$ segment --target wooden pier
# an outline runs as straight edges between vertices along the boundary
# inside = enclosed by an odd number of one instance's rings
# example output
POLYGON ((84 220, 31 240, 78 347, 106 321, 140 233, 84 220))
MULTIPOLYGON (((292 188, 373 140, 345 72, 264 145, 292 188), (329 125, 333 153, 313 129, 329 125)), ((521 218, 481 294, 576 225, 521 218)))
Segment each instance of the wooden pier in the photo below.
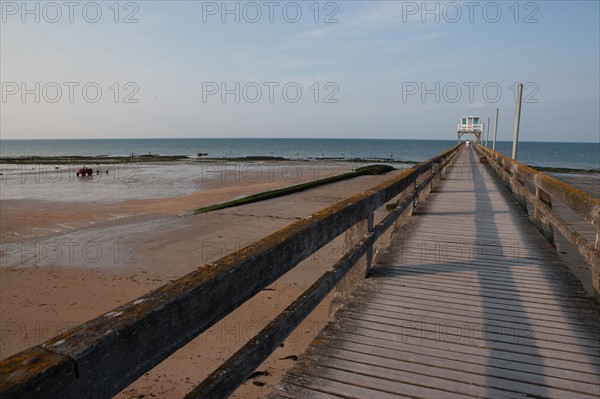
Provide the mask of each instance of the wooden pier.
POLYGON ((503 398, 598 398, 600 394, 600 314, 594 301, 588 297, 554 250, 533 225, 505 187, 490 176, 473 150, 465 149, 459 155, 447 177, 403 229, 351 297, 273 392, 273 397, 456 398, 470 397, 503 398))
POLYGON ((460 144, 395 176, 384 183, 294 223, 249 246, 198 269, 108 313, 0 362, 0 398, 111 398, 337 236, 346 234, 345 254, 306 291, 221 366, 186 395, 186 399, 227 397, 274 351, 333 289, 346 298, 334 317, 270 394, 275 398, 527 398, 600 398, 600 221, 600 199, 536 171, 478 144, 460 144), (590 267, 591 297, 553 248, 555 230, 576 247, 590 267), (587 230, 583 236, 553 211, 553 201, 593 226, 595 237, 587 230), (376 241, 393 225, 396 229, 389 246, 376 256, 376 241))

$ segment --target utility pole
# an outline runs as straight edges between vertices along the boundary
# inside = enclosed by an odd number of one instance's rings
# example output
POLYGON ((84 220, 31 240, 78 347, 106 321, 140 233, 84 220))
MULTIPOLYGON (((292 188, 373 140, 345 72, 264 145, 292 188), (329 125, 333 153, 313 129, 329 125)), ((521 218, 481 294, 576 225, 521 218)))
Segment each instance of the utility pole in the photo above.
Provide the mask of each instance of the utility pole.
POLYGON ((490 122, 490 118, 489 116, 487 120, 486 131, 486 147, 490 147, 488 146, 489 132, 490 122))
POLYGON ((481 140, 484 145, 487 146, 487 142, 485 140, 486 125, 484 121, 482 124, 481 140))
POLYGON ((496 150, 496 146, 497 132, 498 122, 499 110, 500 109, 496 108, 495 117, 495 124, 493 140, 493 150, 496 150))
POLYGON ((518 141, 520 122, 521 111, 522 95, 523 84, 519 82, 518 87, 516 103, 516 110, 514 130, 513 146, 512 153, 512 159, 516 160, 517 154, 518 141))

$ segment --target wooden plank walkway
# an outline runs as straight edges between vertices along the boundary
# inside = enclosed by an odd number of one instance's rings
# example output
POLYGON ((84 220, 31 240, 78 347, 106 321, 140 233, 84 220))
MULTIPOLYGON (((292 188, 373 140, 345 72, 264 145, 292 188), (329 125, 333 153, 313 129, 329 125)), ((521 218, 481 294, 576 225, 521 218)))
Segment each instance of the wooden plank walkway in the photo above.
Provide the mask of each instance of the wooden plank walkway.
POLYGON ((600 312, 598 306, 586 296, 581 286, 502 185, 488 176, 473 149, 463 148, 447 176, 402 229, 393 237, 391 246, 380 255, 370 277, 363 282, 270 395, 277 398, 453 398, 474 397, 497 398, 600 398, 600 312))

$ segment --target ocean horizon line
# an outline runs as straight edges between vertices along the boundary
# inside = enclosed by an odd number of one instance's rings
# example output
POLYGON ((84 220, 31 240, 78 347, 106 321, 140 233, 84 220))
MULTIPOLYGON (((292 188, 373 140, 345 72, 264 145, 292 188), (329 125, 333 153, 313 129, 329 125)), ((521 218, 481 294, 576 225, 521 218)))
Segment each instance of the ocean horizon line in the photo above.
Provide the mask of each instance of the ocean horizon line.
MULTIPOLYGON (((342 141, 347 140, 391 141, 444 141, 455 142, 455 139, 417 138, 361 138, 353 137, 349 138, 329 137, 316 137, 312 138, 296 137, 288 137, 284 138, 280 137, 148 137, 144 138, 138 137, 121 137, 117 138, 16 138, 0 138, 0 142, 3 141, 87 141, 110 140, 321 140, 338 140, 342 141)), ((600 142, 576 141, 552 141, 530 140, 519 140, 519 143, 532 143, 571 144, 595 144, 600 145, 600 142)), ((508 143, 512 143, 512 140, 496 140, 496 142, 508 143)), ((482 144, 486 140, 481 140, 482 144)), ((489 139, 489 144, 493 141, 489 139)))

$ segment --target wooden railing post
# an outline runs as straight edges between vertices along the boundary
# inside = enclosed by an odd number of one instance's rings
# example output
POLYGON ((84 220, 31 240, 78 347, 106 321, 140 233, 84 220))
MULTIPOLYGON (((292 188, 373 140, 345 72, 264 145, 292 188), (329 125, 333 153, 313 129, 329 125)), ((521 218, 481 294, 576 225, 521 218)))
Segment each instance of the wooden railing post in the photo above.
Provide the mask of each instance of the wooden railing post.
MULTIPOLYGON (((536 227, 541 232, 545 239, 549 242, 556 248, 554 237, 554 230, 551 223, 548 222, 539 209, 538 205, 534 203, 534 209, 533 220, 536 227)), ((552 204, 550 196, 543 190, 536 186, 535 198, 542 202, 546 205, 552 210, 552 204)))
MULTIPOLYGON (((424 200, 429 194, 431 190, 432 186, 431 184, 426 184, 425 186, 421 188, 421 190, 418 194, 417 205, 422 202, 424 201, 424 200)), ((430 169, 417 179, 416 184, 417 182, 416 187, 420 186, 422 182, 426 181, 428 178, 432 176, 434 172, 430 169)))
POLYGON ((511 171, 511 167, 510 165, 506 163, 504 159, 502 159, 502 167, 505 173, 502 174, 502 179, 505 185, 509 186, 509 188, 511 184, 510 179, 511 171))
POLYGON ((524 186, 522 177, 517 168, 513 166, 512 172, 512 176, 510 184, 510 189, 518 203, 527 215, 528 214, 528 210, 526 197, 520 192, 520 188, 524 186), (519 185, 520 187, 516 186, 519 185))
MULTIPOLYGON (((600 261, 596 261, 595 265, 592 262, 592 284, 594 291, 595 295, 595 299, 598 304, 600 304, 600 261)), ((595 249, 600 252, 600 225, 596 225, 596 236, 595 249)), ((600 209, 597 208, 599 215, 600 213, 600 209)))
MULTIPOLYGON (((413 199, 412 210, 411 215, 415 211, 418 205, 418 195, 415 195, 413 199)), ((413 184, 413 192, 416 192, 418 185, 418 179, 415 179, 414 183, 413 184)))
POLYGON ((435 161, 432 165, 431 174, 434 175, 434 178, 432 178, 429 185, 430 189, 430 193, 433 187, 437 182, 437 177, 436 173, 439 169, 440 164, 436 162, 435 161))
MULTIPOLYGON (((371 246, 367 249, 367 255, 366 253, 367 258, 366 261, 367 261, 365 274, 364 276, 365 278, 369 275, 371 267, 372 267, 374 251, 374 246, 375 245, 371 246)), ((368 232, 372 234, 374 227, 374 214, 372 211, 369 215, 368 220, 368 232)))
MULTIPOLYGON (((368 272, 369 266, 369 258, 368 253, 359 259, 336 286, 333 293, 333 297, 329 309, 329 315, 332 316, 346 300, 350 296, 352 292, 368 272)), ((344 236, 344 240, 341 253, 345 253, 354 246, 369 232, 371 225, 371 217, 363 219, 347 230, 344 236)))

